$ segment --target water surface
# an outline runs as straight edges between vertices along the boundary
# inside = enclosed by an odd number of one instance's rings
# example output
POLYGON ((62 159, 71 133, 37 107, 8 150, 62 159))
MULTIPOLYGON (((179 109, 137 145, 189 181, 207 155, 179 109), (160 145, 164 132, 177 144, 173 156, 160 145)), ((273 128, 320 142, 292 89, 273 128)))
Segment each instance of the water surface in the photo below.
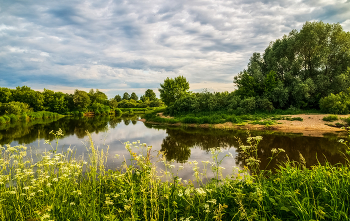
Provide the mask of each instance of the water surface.
MULTIPOLYGON (((223 151, 218 155, 220 159, 231 152, 233 158, 224 158, 221 166, 225 167, 224 175, 231 174, 233 167, 242 168, 245 164, 244 158, 237 149, 239 145, 238 138, 246 144, 247 131, 175 127, 165 127, 138 122, 139 116, 132 116, 112 117, 106 116, 90 118, 85 117, 79 118, 63 118, 56 121, 50 120, 43 120, 26 123, 19 123, 0 128, 0 145, 8 144, 12 145, 24 144, 32 149, 34 154, 51 149, 50 145, 44 144, 47 139, 55 146, 54 136, 49 131, 57 131, 61 128, 64 135, 59 141, 59 150, 65 151, 69 148, 76 150, 77 155, 88 155, 86 146, 90 146, 86 131, 89 131, 96 146, 109 151, 108 168, 113 169, 120 167, 124 157, 127 161, 131 158, 123 143, 138 141, 152 146, 153 156, 157 155, 158 151, 163 151, 168 161, 173 160, 175 166, 184 165, 185 169, 179 172, 179 176, 185 179, 193 179, 192 165, 188 163, 192 161, 197 161, 202 169, 202 161, 213 161, 209 149, 218 148, 223 151), (120 155, 119 159, 115 158, 116 154, 120 155)), ((258 154, 261 161, 261 169, 270 169, 283 162, 287 159, 296 161, 300 161, 300 153, 305 159, 308 167, 327 161, 332 164, 344 163, 344 158, 341 152, 345 152, 345 146, 337 142, 339 136, 332 134, 321 137, 310 137, 297 134, 278 133, 274 131, 251 131, 252 136, 262 136, 263 138, 258 147, 258 154), (274 160, 270 161, 272 148, 282 148, 286 151, 274 160)), ((208 172, 209 178, 212 177, 212 173, 208 172)), ((177 173, 178 167, 172 172, 177 173)))

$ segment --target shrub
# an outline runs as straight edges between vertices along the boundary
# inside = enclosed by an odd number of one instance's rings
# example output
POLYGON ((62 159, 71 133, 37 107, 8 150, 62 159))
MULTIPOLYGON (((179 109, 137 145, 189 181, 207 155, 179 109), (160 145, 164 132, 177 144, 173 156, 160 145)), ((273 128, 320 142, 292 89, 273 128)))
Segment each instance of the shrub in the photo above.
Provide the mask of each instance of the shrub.
POLYGON ((331 122, 335 121, 339 119, 337 115, 331 115, 323 117, 323 119, 321 120, 331 122))
POLYGON ((250 97, 245 99, 240 102, 240 107, 243 108, 244 112, 249 113, 251 113, 255 111, 256 109, 256 102, 255 97, 250 97))
POLYGON ((182 117, 181 122, 186 123, 191 123, 189 124, 194 123, 198 123, 199 121, 196 117, 188 116, 183 118, 182 117))
POLYGON ((9 115, 11 123, 12 122, 16 122, 18 119, 17 115, 13 114, 12 114, 10 115, 9 115))
POLYGON ((349 102, 346 96, 341 96, 344 95, 342 92, 336 95, 335 95, 331 93, 329 96, 322 98, 321 98, 319 103, 321 111, 326 112, 324 113, 341 114, 347 114, 349 113, 349 109, 347 103, 349 103, 349 102))
POLYGON ((28 114, 24 113, 21 115, 21 119, 22 121, 26 121, 27 119, 27 115, 28 114))
POLYGON ((7 124, 7 122, 10 122, 10 117, 6 115, 3 115, 3 117, 7 124))
POLYGON ((0 117, 0 126, 2 124, 6 124, 6 120, 2 117, 0 117))
POLYGON ((303 121, 303 118, 299 117, 295 117, 290 119, 292 121, 303 121))
POLYGON ((199 118, 199 123, 201 124, 205 124, 210 123, 210 120, 208 116, 204 116, 204 117, 199 118))
POLYGON ((120 114, 121 116, 123 112, 118 108, 115 110, 115 114, 119 116, 120 114))

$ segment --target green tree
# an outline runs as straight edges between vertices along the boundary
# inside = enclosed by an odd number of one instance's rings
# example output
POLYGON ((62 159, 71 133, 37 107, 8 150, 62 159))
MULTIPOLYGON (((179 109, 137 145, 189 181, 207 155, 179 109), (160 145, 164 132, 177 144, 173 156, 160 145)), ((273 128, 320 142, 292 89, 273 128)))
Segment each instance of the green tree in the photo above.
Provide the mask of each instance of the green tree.
POLYGON ((171 106, 178 99, 189 94, 188 89, 189 91, 189 82, 187 82, 186 78, 182 76, 179 76, 174 79, 168 78, 165 79, 163 84, 160 84, 161 89, 158 89, 160 93, 160 96, 162 100, 167 106, 171 106))
POLYGON ((9 88, 1 87, 0 88, 0 103, 7 103, 11 101, 12 99, 12 93, 10 89, 9 88))
POLYGON ((113 98, 118 102, 120 102, 122 99, 120 95, 117 95, 113 98))
POLYGON ((237 94, 246 97, 264 97, 269 99, 276 108, 287 108, 291 105, 302 108, 318 108, 320 99, 332 93, 336 94, 350 87, 350 74, 348 69, 350 66, 350 33, 343 30, 340 24, 328 24, 321 22, 306 22, 300 31, 294 30, 280 39, 270 43, 261 57, 259 53, 254 53, 248 65, 247 70, 244 70, 234 78, 234 83, 238 86, 237 94))
POLYGON ((25 86, 19 87, 19 86, 14 90, 12 90, 13 101, 16 101, 29 104, 33 109, 35 111, 39 111, 44 110, 44 97, 42 93, 41 92, 32 90, 30 87, 25 86))
POLYGON ((44 103, 45 109, 52 112, 63 113, 67 112, 68 111, 68 107, 67 105, 68 101, 66 100, 65 99, 65 94, 61 92, 55 92, 51 90, 48 90, 44 88, 44 92, 42 93, 44 97, 44 103))
POLYGON ((90 98, 87 92, 79 90, 76 89, 74 93, 73 98, 74 104, 76 108, 81 109, 87 108, 90 104, 91 102, 90 98))
POLYGON ((138 100, 138 97, 135 92, 132 92, 131 97, 130 95, 130 99, 132 99, 136 101, 138 100))
POLYGON ((155 93, 152 89, 148 89, 145 91, 144 98, 149 98, 150 101, 155 101, 157 98, 155 93))
POLYGON ((126 91, 123 95, 123 100, 130 100, 130 96, 126 91))

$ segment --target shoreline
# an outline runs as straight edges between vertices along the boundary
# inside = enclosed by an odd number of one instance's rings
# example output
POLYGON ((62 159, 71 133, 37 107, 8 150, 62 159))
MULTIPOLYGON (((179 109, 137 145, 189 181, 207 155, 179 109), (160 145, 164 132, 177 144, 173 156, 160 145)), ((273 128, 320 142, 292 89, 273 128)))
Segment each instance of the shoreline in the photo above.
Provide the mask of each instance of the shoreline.
MULTIPOLYGON (((148 121, 144 119, 138 119, 142 122, 160 125, 177 126, 185 125, 189 127, 203 128, 224 129, 230 130, 235 129, 243 130, 241 129, 258 130, 270 130, 289 133, 301 133, 305 136, 322 137, 327 133, 340 134, 346 133, 346 130, 339 128, 326 125, 327 124, 343 123, 341 119, 333 122, 322 121, 323 116, 328 116, 331 114, 299 114, 295 115, 280 115, 283 116, 299 117, 303 118, 303 121, 276 120, 277 124, 269 126, 261 125, 246 123, 243 125, 239 124, 235 124, 228 122, 220 124, 187 124, 181 123, 171 124, 148 121)), ((342 115, 338 118, 345 118, 350 116, 350 115, 342 115)), ((159 115, 163 118, 165 116, 159 115)))

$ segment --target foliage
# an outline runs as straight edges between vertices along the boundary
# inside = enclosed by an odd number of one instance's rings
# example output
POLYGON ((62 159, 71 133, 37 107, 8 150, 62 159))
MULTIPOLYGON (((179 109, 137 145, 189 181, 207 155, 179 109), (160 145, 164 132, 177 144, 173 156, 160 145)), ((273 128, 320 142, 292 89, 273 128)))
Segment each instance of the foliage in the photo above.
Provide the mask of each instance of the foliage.
POLYGON ((11 89, 2 87, 0 87, 0 103, 7 103, 11 101, 12 101, 12 94, 11 89))
POLYGON ((68 107, 67 105, 68 103, 66 99, 65 100, 66 96, 64 93, 60 92, 55 92, 51 90, 48 90, 44 88, 44 92, 42 93, 44 97, 44 103, 45 109, 51 112, 64 113, 68 111, 68 107))
POLYGON ((147 98, 151 101, 153 101, 157 99, 156 96, 155 92, 151 89, 148 89, 144 92, 146 93, 142 96, 141 97, 140 99, 144 102, 145 102, 147 98))
POLYGON ((337 94, 332 93, 326 97, 320 99, 320 107, 322 111, 326 113, 341 114, 347 114, 349 113, 350 103, 350 88, 347 89, 337 94))
POLYGON ((25 103, 29 105, 35 111, 40 111, 45 109, 44 106, 44 97, 41 92, 32 90, 31 88, 26 86, 21 86, 23 87, 16 87, 16 89, 14 90, 12 90, 12 97, 13 101, 15 101, 25 103))
MULTIPOLYGON (((63 134, 62 129, 52 133, 55 137, 55 143, 46 142, 52 150, 42 153, 38 162, 34 163, 29 150, 26 146, 9 146, 0 149, 1 180, 0 191, 1 202, 0 216, 2 220, 143 220, 320 220, 349 220, 350 197, 348 193, 350 182, 347 178, 350 174, 349 165, 318 165, 306 170, 302 154, 299 163, 289 161, 280 165, 275 173, 268 170, 259 170, 260 161, 257 152, 257 147, 262 137, 248 137, 246 144, 240 143, 239 148, 248 166, 242 169, 234 167, 231 176, 224 178, 221 173, 225 168, 221 166, 226 157, 233 157, 227 154, 222 158, 219 157, 220 149, 209 149, 212 160, 202 162, 204 169, 200 170, 198 161, 191 161, 194 181, 188 181, 180 178, 177 174, 184 166, 177 166, 163 156, 153 162, 151 154, 153 148, 139 142, 125 143, 125 148, 130 154, 130 163, 125 160, 121 168, 106 171, 106 160, 109 152, 95 146, 89 133, 90 142, 88 159, 75 155, 75 150, 70 148, 63 152, 57 152, 58 141, 63 134), (208 181, 207 176, 209 170, 216 177, 208 181)), ((282 149, 271 149, 271 160, 285 151, 282 149)))
POLYGON ((12 114, 19 115, 24 112, 27 112, 32 110, 29 106, 28 104, 20 102, 14 101, 7 103, 0 103, 0 115, 7 114, 12 114))
POLYGON ((95 92, 93 89, 91 89, 88 94, 90 98, 92 104, 93 103, 100 103, 106 105, 108 104, 108 98, 106 94, 102 92, 97 89, 96 90, 95 92))
POLYGON ((186 78, 182 76, 179 76, 174 79, 168 77, 165 79, 163 84, 160 84, 161 89, 158 89, 160 93, 160 96, 163 102, 168 106, 170 106, 174 104, 176 100, 187 95, 189 92, 188 93, 189 88, 189 84, 186 79, 186 78))
POLYGON ((90 97, 87 92, 78 90, 76 89, 74 93, 73 99, 74 103, 74 104, 78 109, 82 109, 87 108, 90 104, 91 102, 90 97))
POLYGON ((131 97, 130 95, 130 99, 132 99, 136 101, 138 100, 138 97, 135 92, 132 92, 131 97))
MULTIPOLYGON (((326 24, 322 22, 306 22, 303 27, 299 32, 295 30, 271 43, 265 50, 264 54, 254 53, 250 60, 247 68, 234 77, 234 82, 238 88, 237 95, 245 97, 256 97, 267 98, 273 105, 276 108, 286 109, 291 105, 298 108, 317 108, 320 100, 332 93, 336 94, 344 90, 350 86, 350 55, 348 52, 350 49, 350 33, 343 30, 340 24, 326 24)), ((344 106, 334 107, 337 113, 344 112, 344 106)))
POLYGON ((337 115, 330 115, 323 117, 323 119, 321 120, 331 122, 335 121, 339 119, 337 115))
POLYGON ((115 95, 114 99, 118 102, 120 102, 122 99, 120 95, 115 95))
POLYGON ((123 95, 122 101, 123 100, 130 100, 130 96, 129 93, 125 92, 123 95))

